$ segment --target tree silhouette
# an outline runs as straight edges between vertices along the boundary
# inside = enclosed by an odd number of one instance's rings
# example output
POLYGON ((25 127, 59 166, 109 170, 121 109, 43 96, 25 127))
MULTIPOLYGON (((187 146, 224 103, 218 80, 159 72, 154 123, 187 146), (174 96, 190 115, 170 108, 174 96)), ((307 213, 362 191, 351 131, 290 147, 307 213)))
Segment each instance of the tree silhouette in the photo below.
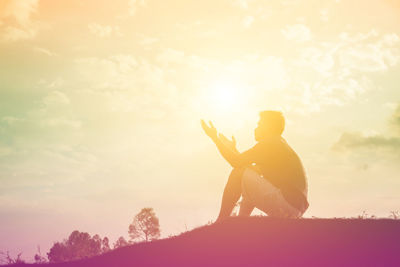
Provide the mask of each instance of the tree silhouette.
POLYGON ((0 252, 0 264, 4 263, 8 265, 18 264, 25 263, 21 258, 22 252, 18 253, 16 257, 14 257, 10 256, 9 251, 8 251, 5 253, 1 251, 0 252))
POLYGON ((101 253, 104 253, 110 250, 109 240, 108 237, 104 237, 102 240, 100 236, 96 234, 94 237, 93 235, 93 239, 96 240, 96 241, 101 243, 101 253))
POLYGON ((126 239, 122 236, 121 235, 115 243, 114 242, 113 249, 115 249, 129 245, 129 242, 125 240, 126 239))
POLYGON ((134 218, 132 224, 128 226, 130 227, 128 232, 130 236, 131 240, 139 239, 147 241, 159 238, 160 234, 159 220, 155 214, 152 208, 143 208, 134 218))
POLYGON ((74 260, 91 257, 105 252, 110 250, 108 237, 102 239, 97 234, 92 237, 87 233, 77 231, 73 231, 68 238, 62 242, 56 242, 47 254, 50 262, 61 262, 74 260))
POLYGON ((38 264, 45 263, 47 262, 46 258, 43 256, 42 256, 40 248, 40 246, 37 246, 37 252, 34 256, 34 262, 38 264))

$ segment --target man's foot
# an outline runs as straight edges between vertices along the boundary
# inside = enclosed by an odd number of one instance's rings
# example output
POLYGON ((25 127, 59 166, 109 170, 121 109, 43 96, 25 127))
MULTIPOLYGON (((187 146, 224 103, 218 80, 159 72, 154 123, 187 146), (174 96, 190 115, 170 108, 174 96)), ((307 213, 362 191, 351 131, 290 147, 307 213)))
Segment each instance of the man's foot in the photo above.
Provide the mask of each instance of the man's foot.
POLYGON ((227 217, 220 217, 222 218, 218 217, 214 223, 215 224, 219 224, 223 222, 229 218, 229 216, 227 217))

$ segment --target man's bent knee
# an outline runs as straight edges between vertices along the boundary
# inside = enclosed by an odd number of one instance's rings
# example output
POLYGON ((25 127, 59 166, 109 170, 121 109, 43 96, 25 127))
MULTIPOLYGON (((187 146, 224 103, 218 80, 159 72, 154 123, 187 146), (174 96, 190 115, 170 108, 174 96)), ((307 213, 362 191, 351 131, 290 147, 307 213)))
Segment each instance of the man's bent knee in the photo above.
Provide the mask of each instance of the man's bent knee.
POLYGON ((230 174, 230 178, 231 177, 235 179, 236 178, 238 179, 242 177, 244 172, 245 168, 241 167, 237 167, 233 168, 230 174))

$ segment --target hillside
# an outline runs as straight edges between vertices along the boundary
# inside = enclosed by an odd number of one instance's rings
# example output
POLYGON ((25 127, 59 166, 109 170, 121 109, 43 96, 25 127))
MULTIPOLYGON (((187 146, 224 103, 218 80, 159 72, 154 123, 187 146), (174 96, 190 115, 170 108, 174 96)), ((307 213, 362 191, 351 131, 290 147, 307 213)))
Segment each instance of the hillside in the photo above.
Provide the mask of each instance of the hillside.
POLYGON ((380 219, 275 219, 257 216, 246 218, 233 217, 220 224, 207 225, 182 234, 178 236, 146 243, 141 243, 118 249, 90 259, 60 264, 34 265, 39 266, 57 267, 110 266, 122 267, 127 266, 400 266, 400 220, 380 219))

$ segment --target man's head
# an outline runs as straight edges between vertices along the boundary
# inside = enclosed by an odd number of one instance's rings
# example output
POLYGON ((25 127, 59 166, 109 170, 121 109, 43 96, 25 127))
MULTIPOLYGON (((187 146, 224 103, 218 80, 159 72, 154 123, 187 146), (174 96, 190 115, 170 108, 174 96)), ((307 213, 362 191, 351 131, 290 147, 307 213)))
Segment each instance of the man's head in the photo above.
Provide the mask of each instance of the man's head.
POLYGON ((278 111, 272 111, 268 110, 266 111, 262 111, 259 113, 260 117, 257 128, 256 128, 254 132, 256 141, 259 141, 268 136, 280 136, 282 133, 285 127, 285 120, 282 113, 278 111))

